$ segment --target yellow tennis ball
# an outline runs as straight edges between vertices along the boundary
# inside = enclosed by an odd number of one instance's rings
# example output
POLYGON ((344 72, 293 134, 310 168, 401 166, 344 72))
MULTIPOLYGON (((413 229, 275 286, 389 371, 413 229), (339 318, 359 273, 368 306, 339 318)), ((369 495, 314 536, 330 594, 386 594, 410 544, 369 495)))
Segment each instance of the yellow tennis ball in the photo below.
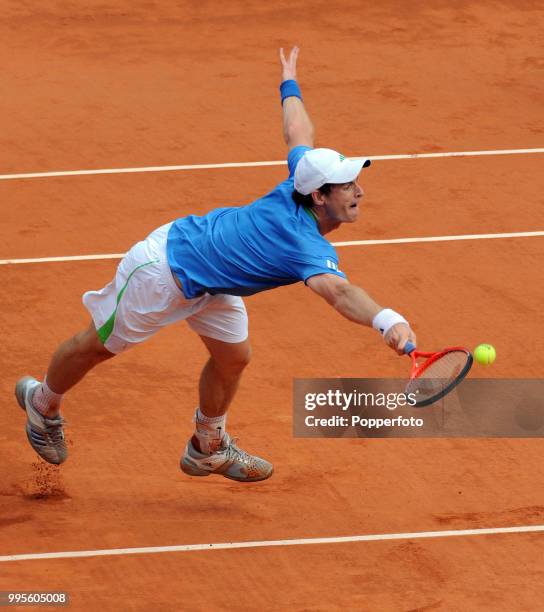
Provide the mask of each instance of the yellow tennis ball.
POLYGON ((495 361, 496 357, 496 353, 495 349, 492 345, 488 344, 479 344, 474 351, 474 357, 477 362, 482 365, 490 365, 495 361))

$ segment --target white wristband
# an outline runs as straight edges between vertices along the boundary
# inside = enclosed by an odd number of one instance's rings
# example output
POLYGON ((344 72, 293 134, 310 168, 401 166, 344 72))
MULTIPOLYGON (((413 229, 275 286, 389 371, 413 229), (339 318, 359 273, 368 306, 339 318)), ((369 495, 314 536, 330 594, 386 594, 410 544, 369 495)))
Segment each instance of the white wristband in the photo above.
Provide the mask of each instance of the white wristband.
POLYGON ((399 323, 403 323, 408 325, 408 323, 404 317, 393 310, 388 308, 380 311, 374 318, 372 322, 372 327, 384 336, 387 334, 391 327, 399 323))

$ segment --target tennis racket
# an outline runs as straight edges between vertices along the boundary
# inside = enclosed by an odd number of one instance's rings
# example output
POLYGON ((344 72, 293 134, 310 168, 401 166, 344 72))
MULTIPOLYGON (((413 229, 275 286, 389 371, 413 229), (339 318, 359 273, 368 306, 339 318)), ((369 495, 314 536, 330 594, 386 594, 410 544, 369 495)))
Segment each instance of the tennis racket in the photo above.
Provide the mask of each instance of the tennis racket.
POLYGON ((415 394, 416 400, 415 407, 427 406, 442 398, 457 386, 467 375, 473 363, 473 358, 470 351, 462 347, 450 347, 437 352, 425 352, 417 351, 415 346, 408 341, 403 351, 412 359, 412 367, 409 381, 406 388, 406 394, 411 393, 415 394))

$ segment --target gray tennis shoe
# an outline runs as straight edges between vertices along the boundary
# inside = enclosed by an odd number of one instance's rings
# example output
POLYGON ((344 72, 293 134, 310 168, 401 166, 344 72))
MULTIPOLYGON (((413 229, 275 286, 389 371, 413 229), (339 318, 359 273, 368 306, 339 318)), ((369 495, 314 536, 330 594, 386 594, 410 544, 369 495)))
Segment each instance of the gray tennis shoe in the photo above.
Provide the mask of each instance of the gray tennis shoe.
POLYGON ((40 383, 33 377, 25 376, 16 383, 15 394, 18 403, 27 415, 26 431, 29 442, 34 450, 46 461, 52 464, 62 464, 67 458, 67 449, 64 437, 63 426, 64 420, 60 415, 53 418, 44 417, 32 404, 32 398, 40 383))
POLYGON ((212 474, 218 474, 230 479, 242 482, 255 482, 269 478, 273 472, 273 465, 269 462, 256 456, 251 455, 236 446, 235 439, 231 439, 229 435, 225 434, 220 447, 215 453, 208 455, 198 452, 189 439, 180 463, 181 470, 185 473, 192 476, 208 476, 212 474))

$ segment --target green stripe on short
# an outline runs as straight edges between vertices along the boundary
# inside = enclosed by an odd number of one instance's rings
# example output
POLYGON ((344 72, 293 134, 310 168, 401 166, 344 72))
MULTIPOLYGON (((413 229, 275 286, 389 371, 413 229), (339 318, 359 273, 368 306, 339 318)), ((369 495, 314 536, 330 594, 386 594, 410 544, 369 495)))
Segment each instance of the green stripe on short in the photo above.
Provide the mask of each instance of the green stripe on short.
POLYGON ((151 264, 160 262, 160 260, 152 260, 136 267, 129 275, 124 285, 116 297, 116 306, 112 314, 108 319, 97 331, 97 333, 102 343, 105 344, 113 330, 118 307, 120 301, 127 288, 129 282, 134 274, 140 269, 151 264))

